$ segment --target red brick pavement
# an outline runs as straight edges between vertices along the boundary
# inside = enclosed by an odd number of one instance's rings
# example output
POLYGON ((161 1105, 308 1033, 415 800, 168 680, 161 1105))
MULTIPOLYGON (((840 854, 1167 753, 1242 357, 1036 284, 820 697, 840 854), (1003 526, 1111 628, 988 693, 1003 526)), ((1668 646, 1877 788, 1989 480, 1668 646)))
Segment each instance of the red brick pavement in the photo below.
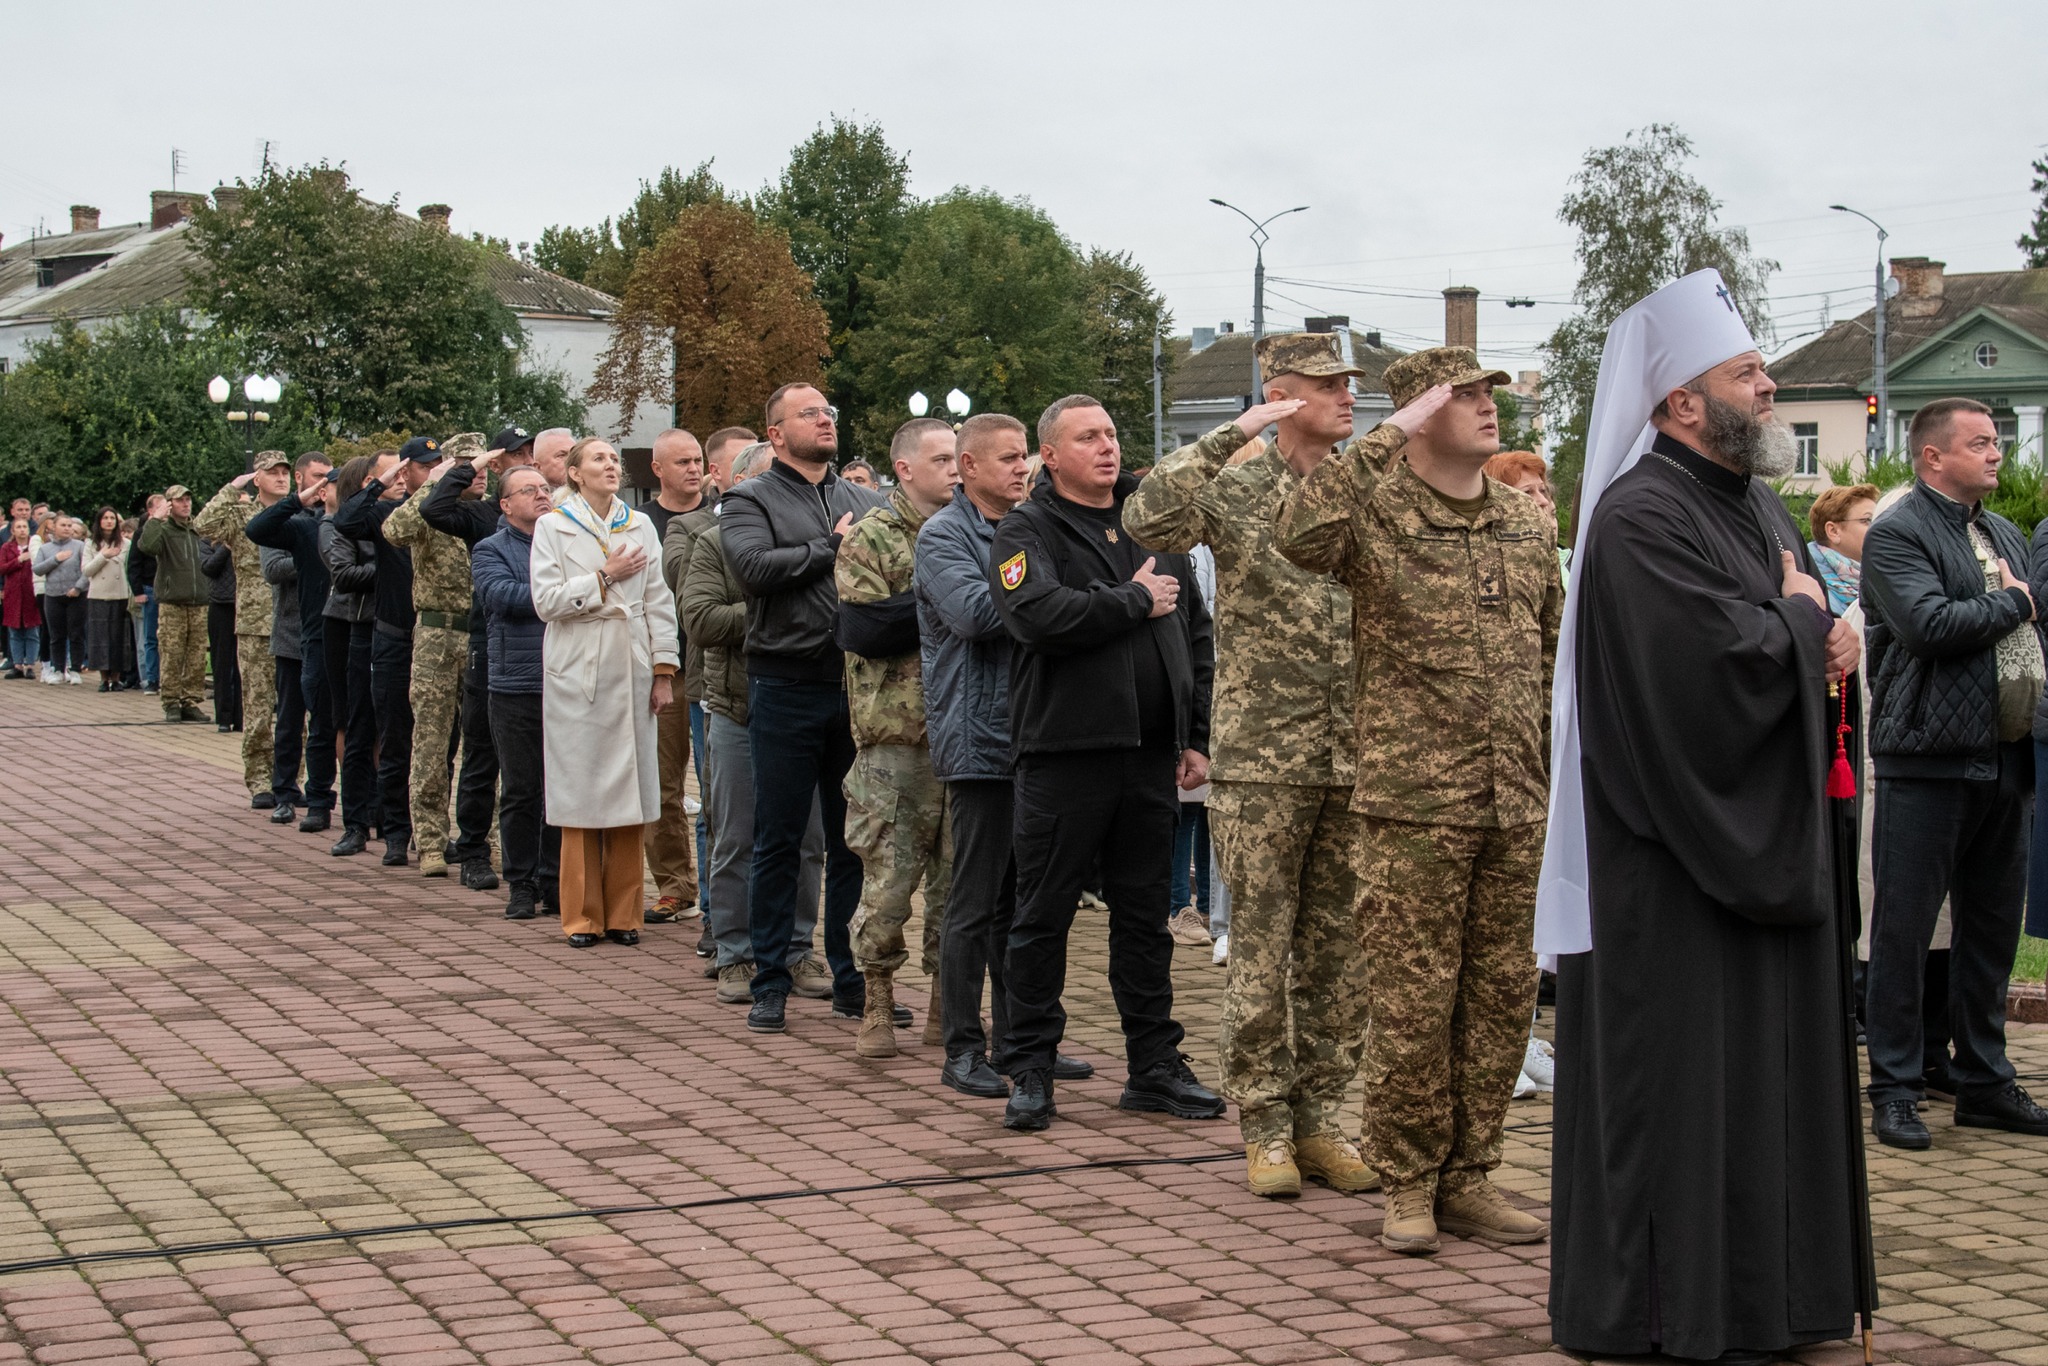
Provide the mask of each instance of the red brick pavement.
MULTIPOLYGON (((1238 1152, 1234 1123, 1181 1123, 1116 1110, 1118 1066, 1098 1050, 1098 1078, 1060 1087, 1061 1122, 1041 1137, 1005 1133, 991 1104, 939 1088, 936 1050, 914 1047, 885 1064, 852 1057, 853 1022, 831 1021, 820 1002, 793 1001, 788 1035, 755 1037, 713 999, 686 929, 650 931, 641 950, 568 951, 550 923, 507 924, 496 899, 325 852, 329 839, 278 829, 247 810, 227 736, 144 723, 149 701, 0 683, 0 726, 16 780, 0 789, 0 1092, 0 1260, 161 1242, 756 1192, 1110 1158, 1238 1152)), ((1313 1190, 1291 1204, 1253 1199, 1230 1163, 1071 1174, 437 1236, 418 1235, 0 1277, 0 1362, 386 1363, 699 1362, 1056 1362, 1069 1366, 1485 1360, 1503 1366, 1570 1361, 1547 1342, 1546 1251, 1450 1241, 1436 1260, 1400 1259, 1377 1247, 1380 1201, 1313 1190)), ((1921 1365, 1992 1359, 1918 1334, 1886 1331, 1888 1354, 1921 1365)), ((1077 946, 1076 993, 1101 1003, 1101 932, 1077 946)), ((1805 1354, 1814 1366, 1851 1360, 1844 1346, 1805 1354)))

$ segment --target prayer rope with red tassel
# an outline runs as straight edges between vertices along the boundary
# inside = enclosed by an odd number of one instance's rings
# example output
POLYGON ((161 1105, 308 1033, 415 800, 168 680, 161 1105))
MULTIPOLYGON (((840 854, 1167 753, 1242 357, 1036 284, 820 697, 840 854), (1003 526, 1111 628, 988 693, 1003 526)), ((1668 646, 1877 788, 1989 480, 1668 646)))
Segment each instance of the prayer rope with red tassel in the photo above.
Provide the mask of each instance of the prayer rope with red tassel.
POLYGON ((1840 700, 1839 716, 1836 731, 1836 750, 1826 783, 1826 795, 1831 798, 1853 798, 1857 793, 1856 780, 1846 752, 1846 738, 1851 729, 1847 719, 1847 698, 1846 673, 1838 680, 1834 689, 1840 700))

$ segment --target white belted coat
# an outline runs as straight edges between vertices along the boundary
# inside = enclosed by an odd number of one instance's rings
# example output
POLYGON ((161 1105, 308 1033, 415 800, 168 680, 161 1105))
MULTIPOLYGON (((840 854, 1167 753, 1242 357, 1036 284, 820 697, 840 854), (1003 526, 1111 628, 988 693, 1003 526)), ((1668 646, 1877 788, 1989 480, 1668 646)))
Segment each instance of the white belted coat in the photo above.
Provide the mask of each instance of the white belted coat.
POLYGON ((614 548, 637 542, 647 553, 646 567, 601 593, 597 572, 608 556, 602 542, 558 509, 545 514, 535 526, 531 559, 531 592, 537 615, 545 622, 543 704, 546 820, 560 828, 599 829, 653 823, 660 815, 656 716, 649 710, 655 664, 678 665, 675 605, 660 571, 661 547, 649 519, 639 512, 610 538, 614 548))

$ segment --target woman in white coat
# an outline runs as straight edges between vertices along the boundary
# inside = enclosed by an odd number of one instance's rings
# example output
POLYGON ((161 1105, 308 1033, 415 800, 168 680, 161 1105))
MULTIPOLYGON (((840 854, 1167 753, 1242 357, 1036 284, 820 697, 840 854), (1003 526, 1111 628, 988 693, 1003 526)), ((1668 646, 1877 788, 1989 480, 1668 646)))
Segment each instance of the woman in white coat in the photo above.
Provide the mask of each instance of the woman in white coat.
POLYGON ((637 944, 643 915, 643 827, 660 817, 656 717, 672 700, 672 677, 678 666, 675 604, 659 571, 660 543, 650 521, 618 498, 622 460, 610 443, 590 438, 576 443, 567 457, 568 497, 535 524, 531 557, 531 592, 537 616, 545 623, 543 709, 546 820, 561 829, 559 895, 564 932, 573 948, 591 948, 602 936, 620 944, 637 944))

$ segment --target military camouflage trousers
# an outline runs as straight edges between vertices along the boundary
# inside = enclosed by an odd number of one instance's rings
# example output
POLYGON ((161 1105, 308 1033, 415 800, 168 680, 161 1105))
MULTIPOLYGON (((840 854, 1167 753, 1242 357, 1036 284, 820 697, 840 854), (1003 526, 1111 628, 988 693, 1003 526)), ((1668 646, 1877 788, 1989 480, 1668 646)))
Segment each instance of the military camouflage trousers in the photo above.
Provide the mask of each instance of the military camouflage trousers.
POLYGON ((951 884, 951 834, 943 785, 934 777, 926 745, 879 745, 860 749, 843 785, 847 800, 846 845, 863 860, 864 877, 860 904, 850 923, 856 967, 863 972, 898 972, 909 959, 902 930, 910 915, 912 895, 922 879, 925 905, 921 965, 926 974, 937 974, 944 908, 951 884))
POLYGON ((1357 1073, 1364 1043, 1367 996, 1356 850, 1363 818, 1350 810, 1351 788, 1216 781, 1207 803, 1220 870, 1231 894, 1229 973, 1223 1001, 1220 1053, 1222 1093, 1239 1104, 1242 1134, 1248 1143, 1336 1132, 1346 1091, 1357 1073))
POLYGON ((236 642, 243 701, 243 740, 241 746, 245 785, 252 795, 271 792, 274 762, 273 739, 277 703, 275 661, 270 651, 270 638, 266 635, 237 635, 236 642))
POLYGON ((450 787, 451 753, 468 652, 468 632, 422 625, 415 628, 410 693, 414 722, 410 775, 409 803, 416 844, 422 856, 443 854, 450 830, 450 787))
POLYGON ((1499 1164, 1506 1111, 1524 1055, 1539 977, 1532 945, 1534 901, 1546 829, 1544 821, 1505 828, 1426 825, 1364 817, 1359 853, 1370 1016, 1365 1056, 1364 1152, 1388 1188, 1467 1182, 1499 1164))
POLYGON ((166 707, 197 707, 204 698, 206 672, 208 608, 206 604, 175 604, 158 602, 158 641, 160 653, 159 701, 166 707))

